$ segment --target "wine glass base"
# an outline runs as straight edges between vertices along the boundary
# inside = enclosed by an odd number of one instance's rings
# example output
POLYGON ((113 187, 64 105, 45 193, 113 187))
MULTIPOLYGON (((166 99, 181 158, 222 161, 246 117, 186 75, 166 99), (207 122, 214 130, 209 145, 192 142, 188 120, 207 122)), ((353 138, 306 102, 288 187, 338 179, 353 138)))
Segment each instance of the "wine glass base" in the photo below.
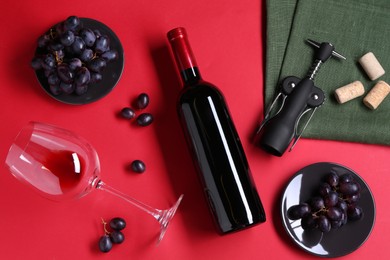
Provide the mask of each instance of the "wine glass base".
POLYGON ((159 219, 160 227, 160 232, 159 237, 157 242, 157 246, 160 243, 166 232, 169 224, 171 220, 174 216, 181 202, 184 195, 182 194, 174 205, 170 208, 161 212, 161 218, 159 219))

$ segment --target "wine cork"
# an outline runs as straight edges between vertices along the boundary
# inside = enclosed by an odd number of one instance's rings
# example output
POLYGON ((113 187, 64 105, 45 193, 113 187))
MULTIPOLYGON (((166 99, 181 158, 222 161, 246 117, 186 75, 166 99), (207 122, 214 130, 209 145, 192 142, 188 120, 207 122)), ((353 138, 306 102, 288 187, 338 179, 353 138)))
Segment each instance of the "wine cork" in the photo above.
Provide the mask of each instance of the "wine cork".
POLYGON ((338 103, 342 104, 360 96, 362 96, 365 92, 363 84, 359 81, 355 81, 351 83, 341 87, 335 90, 335 97, 338 102, 338 103))
POLYGON ((368 52, 359 59, 359 62, 371 80, 375 80, 385 74, 385 72, 383 68, 375 56, 372 52, 368 52))
POLYGON ((363 100, 363 103, 369 108, 373 110, 377 108, 390 92, 390 87, 386 82, 382 81, 378 81, 378 82, 370 91, 363 100))

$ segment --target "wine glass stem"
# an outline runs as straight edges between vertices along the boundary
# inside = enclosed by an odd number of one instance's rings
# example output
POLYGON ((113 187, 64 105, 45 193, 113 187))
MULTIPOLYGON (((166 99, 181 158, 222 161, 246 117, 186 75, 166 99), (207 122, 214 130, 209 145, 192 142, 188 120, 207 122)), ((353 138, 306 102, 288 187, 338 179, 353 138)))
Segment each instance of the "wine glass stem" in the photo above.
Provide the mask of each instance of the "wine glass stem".
POLYGON ((128 202, 142 210, 151 215, 159 222, 162 216, 162 211, 151 207, 134 198, 131 197, 117 190, 100 180, 96 186, 97 189, 105 191, 122 199, 128 202))

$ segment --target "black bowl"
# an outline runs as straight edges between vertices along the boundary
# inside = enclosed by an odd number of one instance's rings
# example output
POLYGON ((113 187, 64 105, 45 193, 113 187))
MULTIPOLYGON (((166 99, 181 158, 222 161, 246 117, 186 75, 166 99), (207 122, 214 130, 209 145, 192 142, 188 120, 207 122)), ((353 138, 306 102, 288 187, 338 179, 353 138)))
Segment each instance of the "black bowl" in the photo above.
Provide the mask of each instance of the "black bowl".
MULTIPOLYGON (((90 84, 87 92, 81 95, 78 95, 74 93, 70 94, 64 94, 54 95, 51 91, 43 70, 37 70, 36 75, 40 84, 47 94, 48 94, 53 98, 61 102, 74 105, 79 105, 91 103, 104 97, 112 91, 118 82, 122 74, 124 66, 124 51, 119 39, 111 29, 99 21, 88 18, 80 18, 83 27, 93 30, 98 29, 102 35, 107 35, 110 40, 110 48, 118 52, 118 58, 112 62, 108 63, 102 74, 103 78, 100 82, 90 84)), ((39 54, 43 51, 38 48, 37 47, 36 54, 39 54)))
POLYGON ((281 209, 282 223, 288 234, 299 247, 312 254, 323 257, 339 257, 351 253, 360 247, 368 238, 373 228, 375 219, 375 205, 373 196, 368 186, 363 179, 350 169, 338 164, 324 162, 310 165, 302 169, 295 174, 290 181, 284 191, 281 202, 281 209), (301 220, 290 220, 287 215, 287 210, 292 206, 303 202, 307 202, 316 192, 322 179, 332 170, 342 173, 348 173, 352 174, 361 187, 361 196, 359 203, 363 210, 364 214, 362 219, 355 221, 350 221, 339 229, 333 229, 327 233, 323 233, 317 229, 306 231, 301 226, 301 220))

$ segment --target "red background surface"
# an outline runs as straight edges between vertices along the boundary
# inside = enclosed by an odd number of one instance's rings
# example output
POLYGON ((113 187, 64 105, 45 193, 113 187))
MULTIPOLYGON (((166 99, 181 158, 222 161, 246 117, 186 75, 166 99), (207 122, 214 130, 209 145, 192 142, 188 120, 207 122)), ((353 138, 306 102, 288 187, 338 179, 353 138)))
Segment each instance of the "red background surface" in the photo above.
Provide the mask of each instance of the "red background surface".
POLYGON ((0 42, 1 128, 0 159, 4 161, 9 146, 19 129, 32 119, 62 126, 78 133, 90 141, 100 155, 103 179, 111 185, 155 207, 165 208, 172 204, 181 193, 185 194, 182 204, 162 243, 156 248, 155 243, 159 227, 152 217, 110 195, 97 190, 81 200, 56 203, 44 199, 17 181, 4 167, 0 169, 0 254, 2 259, 269 259, 309 259, 316 258, 297 248, 287 236, 281 225, 278 207, 281 193, 290 177, 302 167, 316 162, 327 161, 343 164, 358 172, 368 183, 375 197, 377 212, 375 227, 370 237, 362 247, 341 259, 365 259, 375 255, 376 259, 389 259, 388 243, 390 230, 390 210, 388 202, 388 189, 390 180, 389 147, 329 141, 301 139, 293 151, 280 158, 270 156, 252 145, 250 138, 263 112, 264 24, 265 13, 263 1, 243 0, 154 1, 150 0, 116 1, 74 1, 17 0, 3 2, 0 20, 0 42), (215 232, 176 116, 175 103, 180 84, 167 49, 166 31, 178 26, 185 26, 204 78, 220 87, 224 93, 243 145, 267 214, 267 222, 239 233, 221 236, 215 232), (91 17, 101 21, 113 29, 121 40, 125 51, 125 69, 119 84, 110 94, 100 101, 85 106, 70 106, 52 99, 41 89, 29 64, 36 46, 36 39, 52 25, 70 16, 91 17), (155 122, 149 127, 141 128, 117 117, 117 112, 132 101, 141 92, 148 92, 152 101, 147 110, 155 115, 155 122), (99 253, 96 242, 103 233, 101 218, 108 219, 119 215, 127 220, 126 241, 107 254, 99 253), (126 166, 134 159, 144 160, 148 170, 141 175, 126 171, 126 166))

